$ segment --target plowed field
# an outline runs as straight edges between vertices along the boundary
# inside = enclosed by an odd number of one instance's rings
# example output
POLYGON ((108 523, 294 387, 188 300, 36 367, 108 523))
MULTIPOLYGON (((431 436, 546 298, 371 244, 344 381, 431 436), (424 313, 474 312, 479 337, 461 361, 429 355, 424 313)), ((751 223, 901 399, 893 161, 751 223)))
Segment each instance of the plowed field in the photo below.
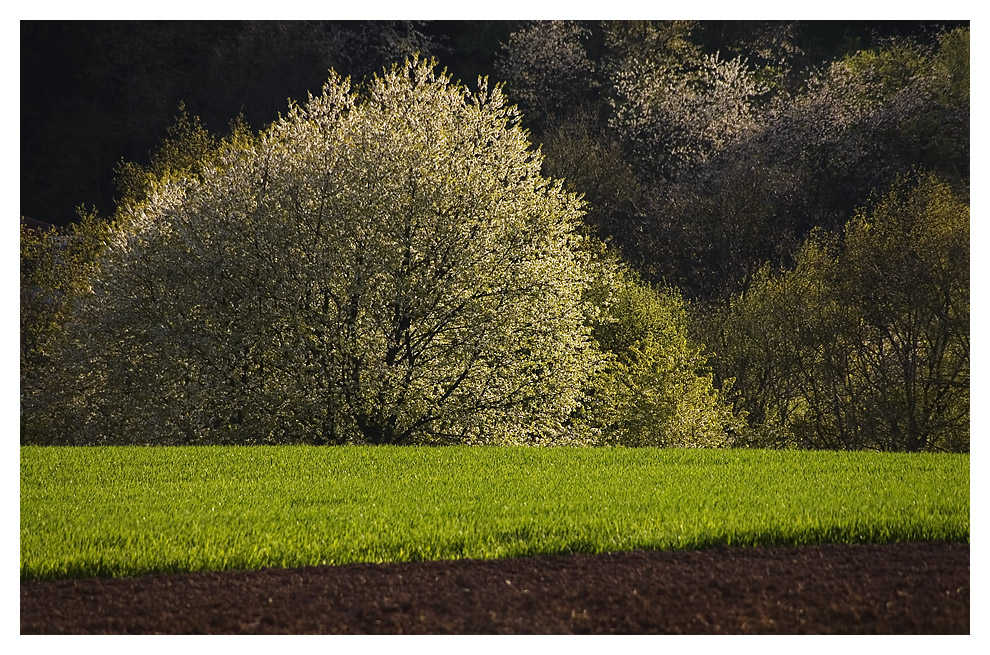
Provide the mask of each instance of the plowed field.
POLYGON ((583 634, 592 633, 655 634, 659 633, 718 634, 772 633, 803 634, 970 633, 970 549, 968 544, 930 542, 883 545, 836 545, 793 547, 724 548, 692 552, 627 552, 598 555, 545 556, 498 560, 470 560, 142 576, 133 578, 21 582, 20 601, 21 633, 124 633, 239 634, 280 633, 583 634))

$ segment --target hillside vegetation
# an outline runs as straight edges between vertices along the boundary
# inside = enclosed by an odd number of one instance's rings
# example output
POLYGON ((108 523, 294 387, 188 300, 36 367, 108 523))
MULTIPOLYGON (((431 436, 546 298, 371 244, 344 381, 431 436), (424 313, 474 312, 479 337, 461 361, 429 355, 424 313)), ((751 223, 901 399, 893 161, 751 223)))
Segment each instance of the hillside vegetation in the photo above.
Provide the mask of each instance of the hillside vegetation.
POLYGON ((89 177, 71 154, 39 169, 32 145, 62 133, 69 149, 80 125, 120 146, 100 178, 116 180, 112 197, 72 197, 79 219, 56 230, 21 230, 21 444, 223 444, 553 445, 844 449, 910 452, 970 451, 970 31, 967 23, 820 23, 755 21, 241 22, 220 23, 27 23, 21 32, 52 46, 23 65, 64 81, 72 103, 52 103, 32 77, 25 92, 25 204, 41 207, 38 188, 69 193, 82 187, 53 181, 89 177))

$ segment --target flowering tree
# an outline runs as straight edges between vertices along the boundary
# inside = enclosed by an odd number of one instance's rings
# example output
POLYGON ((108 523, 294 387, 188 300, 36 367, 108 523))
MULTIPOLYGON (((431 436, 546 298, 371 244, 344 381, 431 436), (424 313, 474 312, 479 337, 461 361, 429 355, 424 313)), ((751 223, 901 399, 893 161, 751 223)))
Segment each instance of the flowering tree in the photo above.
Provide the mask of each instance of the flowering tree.
POLYGON ((590 338, 591 308, 583 296, 590 274, 574 227, 581 215, 581 201, 540 175, 541 155, 531 150, 516 109, 482 81, 476 95, 435 71, 435 63, 414 59, 373 78, 360 98, 333 73, 319 97, 312 96, 256 137, 241 132, 210 149, 203 166, 149 176, 145 192, 120 210, 89 294, 77 308, 62 366, 74 374, 72 397, 62 404, 80 441, 230 442, 311 441, 327 443, 512 443, 567 439, 567 422, 585 383, 604 360, 590 338))
POLYGON ((634 159, 643 168, 654 168, 655 172, 672 178, 713 156, 756 124, 756 101, 767 89, 740 58, 725 60, 716 55, 701 56, 690 68, 670 67, 655 62, 634 60, 616 74, 611 125, 628 144, 634 159))
POLYGON ((584 43, 590 36, 590 31, 575 21, 535 21, 511 35, 500 53, 498 64, 500 74, 509 81, 509 91, 513 100, 522 106, 529 122, 550 124, 555 120, 569 115, 585 101, 595 85, 593 77, 594 67, 586 52, 584 43))

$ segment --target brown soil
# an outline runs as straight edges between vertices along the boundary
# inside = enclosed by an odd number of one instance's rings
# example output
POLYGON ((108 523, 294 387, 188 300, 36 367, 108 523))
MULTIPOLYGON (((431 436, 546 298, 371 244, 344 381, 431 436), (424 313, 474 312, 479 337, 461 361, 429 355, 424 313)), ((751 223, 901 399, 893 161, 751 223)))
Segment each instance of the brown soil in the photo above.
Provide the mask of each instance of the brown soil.
POLYGON ((970 545, 938 542, 888 545, 725 548, 694 552, 628 552, 599 555, 546 556, 492 561, 472 560, 162 575, 122 579, 94 579, 20 583, 21 633, 425 633, 440 634, 547 633, 700 634, 723 633, 965 633, 970 631, 970 545))

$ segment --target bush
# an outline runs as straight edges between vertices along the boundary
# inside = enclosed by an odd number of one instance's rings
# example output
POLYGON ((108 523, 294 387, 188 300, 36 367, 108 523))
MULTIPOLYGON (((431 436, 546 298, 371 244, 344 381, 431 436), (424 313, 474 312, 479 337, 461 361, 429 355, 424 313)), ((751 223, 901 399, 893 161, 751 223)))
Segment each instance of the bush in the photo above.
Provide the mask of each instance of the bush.
POLYGON ((730 435, 742 426, 723 399, 723 394, 713 386, 712 375, 700 348, 689 342, 687 331, 688 314, 680 294, 674 289, 656 290, 628 269, 620 268, 611 280, 609 312, 596 326, 594 336, 602 348, 611 355, 610 363, 598 376, 590 394, 588 414, 603 443, 631 446, 719 447, 731 444, 730 435))

